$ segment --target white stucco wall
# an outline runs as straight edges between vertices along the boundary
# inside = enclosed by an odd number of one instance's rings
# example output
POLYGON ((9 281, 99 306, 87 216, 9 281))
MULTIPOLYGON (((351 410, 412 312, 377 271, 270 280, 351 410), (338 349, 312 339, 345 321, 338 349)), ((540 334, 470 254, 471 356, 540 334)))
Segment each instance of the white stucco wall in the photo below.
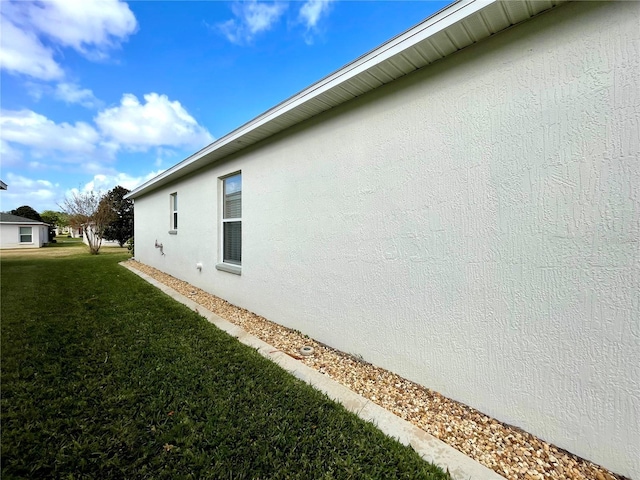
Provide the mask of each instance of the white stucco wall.
POLYGON ((41 248, 48 240, 48 229, 46 225, 28 224, 20 224, 2 223, 0 226, 0 248, 3 249, 26 248, 41 248), (20 243, 20 227, 32 227, 32 241, 27 243, 20 243))
POLYGON ((135 201, 136 258, 279 323, 300 330, 321 341, 393 371, 625 475, 640 479, 640 261, 639 257, 640 189, 640 43, 640 2, 608 4, 580 3, 566 5, 320 116, 237 156, 135 201), (214 269, 219 259, 219 177, 241 169, 243 176, 243 260, 241 277, 214 269), (169 194, 179 194, 179 231, 169 235, 169 194), (164 255, 154 245, 162 242, 164 255))
MULTIPOLYGON (((95 233, 93 227, 89 226, 83 229, 82 238, 84 244, 89 246, 89 234, 94 238, 91 239, 97 241, 99 237, 95 233)), ((111 240, 107 240, 103 238, 100 244, 100 248, 105 247, 119 247, 119 242, 111 240)))

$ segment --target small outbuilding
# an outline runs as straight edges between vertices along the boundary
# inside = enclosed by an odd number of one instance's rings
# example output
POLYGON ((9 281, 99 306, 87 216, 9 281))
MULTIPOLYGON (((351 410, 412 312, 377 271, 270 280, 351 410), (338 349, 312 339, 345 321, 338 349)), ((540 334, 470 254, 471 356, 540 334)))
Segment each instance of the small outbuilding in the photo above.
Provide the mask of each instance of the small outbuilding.
POLYGON ((0 213, 0 248, 5 249, 28 248, 40 248, 48 243, 48 233, 49 225, 43 222, 22 217, 6 213, 0 213))

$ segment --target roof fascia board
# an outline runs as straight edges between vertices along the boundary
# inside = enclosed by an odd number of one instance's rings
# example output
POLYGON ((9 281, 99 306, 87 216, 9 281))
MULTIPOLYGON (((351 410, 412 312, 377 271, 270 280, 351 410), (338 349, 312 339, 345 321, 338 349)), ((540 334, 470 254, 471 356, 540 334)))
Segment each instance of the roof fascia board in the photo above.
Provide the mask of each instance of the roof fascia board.
POLYGON ((460 0, 430 17, 415 27, 393 38, 374 50, 351 62, 337 71, 313 84, 302 91, 279 104, 229 134, 229 136, 235 133, 239 136, 246 133, 245 129, 251 130, 262 125, 331 89, 337 84, 342 83, 358 75, 442 30, 498 0, 460 0), (468 10, 469 5, 475 7, 472 11, 468 10), (458 7, 456 11, 449 12, 453 7, 458 7), (465 13, 460 12, 466 7, 465 13))
POLYGON ((0 221, 0 224, 15 225, 50 225, 42 222, 33 221, 35 222, 20 222, 4 221, 0 221))
POLYGON ((125 196, 125 198, 135 198, 154 189, 154 185, 166 180, 187 167, 192 165, 197 169, 206 164, 194 165, 199 160, 213 152, 240 140, 246 135, 292 110, 366 71, 424 40, 446 29, 452 25, 501 0, 458 0, 432 15, 416 26, 402 33, 331 74, 275 106, 190 156, 162 173, 139 186, 125 196))

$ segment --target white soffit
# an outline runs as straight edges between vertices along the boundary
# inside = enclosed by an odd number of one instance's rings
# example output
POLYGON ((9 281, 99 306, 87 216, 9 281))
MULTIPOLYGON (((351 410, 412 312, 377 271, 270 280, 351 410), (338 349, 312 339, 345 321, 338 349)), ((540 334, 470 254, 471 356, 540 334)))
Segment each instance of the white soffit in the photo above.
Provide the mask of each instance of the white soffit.
POLYGON ((405 75, 439 60, 468 46, 563 3, 568 0, 458 0, 407 31, 399 35, 279 104, 199 151, 152 179, 133 190, 127 197, 136 198, 174 180, 260 141, 283 130, 405 75))

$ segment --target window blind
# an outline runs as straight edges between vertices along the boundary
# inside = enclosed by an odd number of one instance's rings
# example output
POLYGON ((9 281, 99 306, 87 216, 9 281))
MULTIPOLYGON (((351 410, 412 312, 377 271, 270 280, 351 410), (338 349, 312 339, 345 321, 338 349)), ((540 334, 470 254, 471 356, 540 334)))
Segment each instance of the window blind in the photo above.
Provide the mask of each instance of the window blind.
POLYGON ((224 222, 224 243, 223 262, 236 264, 241 265, 241 222, 224 222))
POLYGON ((226 219, 241 218, 242 214, 241 203, 241 190, 233 193, 225 194, 224 213, 224 218, 226 219))
POLYGON ((242 226, 241 222, 242 214, 242 185, 241 174, 237 174, 223 179, 223 262, 241 265, 242 245, 242 226))

